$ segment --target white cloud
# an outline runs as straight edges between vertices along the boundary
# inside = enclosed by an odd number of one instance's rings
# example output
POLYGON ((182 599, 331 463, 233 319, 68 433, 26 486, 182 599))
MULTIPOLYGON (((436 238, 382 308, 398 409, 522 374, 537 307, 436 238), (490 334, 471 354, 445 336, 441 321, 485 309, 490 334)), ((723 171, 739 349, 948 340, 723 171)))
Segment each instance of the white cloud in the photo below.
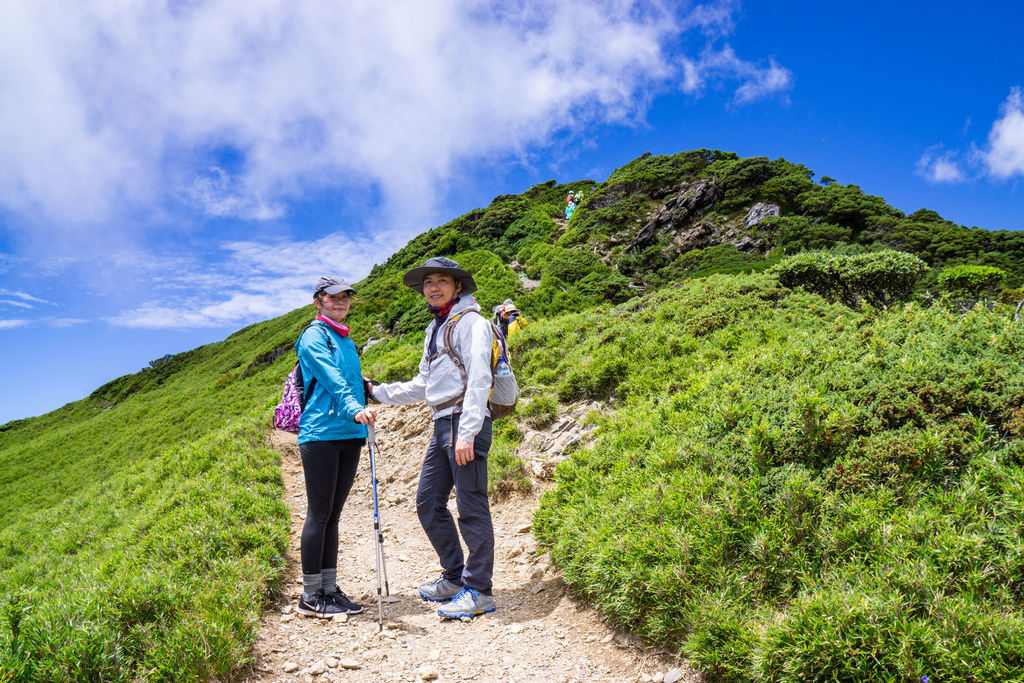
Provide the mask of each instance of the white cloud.
POLYGON ((683 70, 681 88, 684 93, 699 96, 710 85, 717 85, 727 80, 741 82, 735 91, 733 99, 734 103, 742 105, 751 103, 777 93, 783 93, 792 87, 793 79, 792 72, 780 66, 771 58, 767 68, 739 58, 731 46, 725 45, 720 51, 708 47, 697 60, 682 58, 683 70))
POLYGON ((29 320, 19 319, 0 319, 0 329, 11 329, 24 326, 29 324, 31 322, 29 320))
MULTIPOLYGON (((24 211, 39 209, 62 221, 101 220, 125 202, 159 202, 168 186, 216 215, 260 217, 281 212, 279 200, 318 187, 338 187, 360 177, 381 186, 386 197, 406 212, 427 203, 458 161, 515 151, 580 121, 623 120, 635 116, 644 90, 666 78, 671 70, 662 46, 677 34, 679 18, 656 5, 623 0, 588 3, 530 0, 493 7, 481 2, 382 3, 255 0, 242 12, 229 0, 183 3, 126 3, 119 0, 25 0, 6 3, 0 9, 0 63, 21 65, 0 74, 0 128, 6 133, 0 141, 0 203, 24 211), (229 183, 208 174, 210 154, 226 150, 241 160, 229 183)), ((695 24, 720 23, 723 18, 709 15, 695 24)))
POLYGON ((2 299, 0 299, 0 306, 11 306, 26 309, 31 309, 34 307, 32 305, 21 301, 2 299))
POLYGON ((0 63, 20 66, 0 71, 0 159, 0 204, 27 213, 38 211, 57 222, 103 221, 124 206, 149 207, 181 197, 210 215, 260 219, 281 216, 287 200, 316 189, 377 185, 396 223, 409 227, 428 214, 459 163, 495 155, 516 155, 564 130, 581 130, 593 122, 629 122, 641 116, 652 94, 696 66, 699 80, 735 78, 742 81, 734 99, 743 104, 789 87, 791 73, 773 63, 763 68, 740 60, 726 47, 727 67, 676 60, 681 34, 699 30, 709 39, 731 32, 739 0, 717 0, 682 7, 636 0, 516 0, 496 5, 475 0, 387 3, 359 0, 329 4, 314 0, 252 0, 242 13, 232 0, 199 0, 187 3, 127 3, 120 0, 14 0, 0 5, 0 63))
POLYGON ((1000 118, 996 120, 988 136, 987 147, 981 151, 981 157, 990 175, 998 179, 1005 180, 1017 175, 1024 175, 1024 98, 1020 87, 1013 87, 1009 96, 1000 109, 1000 118))
POLYGON ((940 144, 927 149, 917 162, 916 173, 930 182, 935 183, 956 183, 965 181, 966 177, 956 153, 950 150, 943 151, 940 144))

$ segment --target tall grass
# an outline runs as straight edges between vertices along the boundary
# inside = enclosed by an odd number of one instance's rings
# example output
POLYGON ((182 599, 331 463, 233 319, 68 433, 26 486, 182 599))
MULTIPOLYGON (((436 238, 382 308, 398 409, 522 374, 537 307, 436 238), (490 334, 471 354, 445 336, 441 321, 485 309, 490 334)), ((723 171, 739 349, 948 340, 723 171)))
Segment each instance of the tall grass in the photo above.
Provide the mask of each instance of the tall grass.
POLYGON ((135 463, 58 505, 19 520, 0 533, 0 581, 4 595, 0 625, 0 674, 7 680, 165 680, 227 676, 246 662, 266 598, 282 580, 288 527, 278 455, 262 446, 266 405, 258 411, 194 441, 172 447, 150 461, 135 463))

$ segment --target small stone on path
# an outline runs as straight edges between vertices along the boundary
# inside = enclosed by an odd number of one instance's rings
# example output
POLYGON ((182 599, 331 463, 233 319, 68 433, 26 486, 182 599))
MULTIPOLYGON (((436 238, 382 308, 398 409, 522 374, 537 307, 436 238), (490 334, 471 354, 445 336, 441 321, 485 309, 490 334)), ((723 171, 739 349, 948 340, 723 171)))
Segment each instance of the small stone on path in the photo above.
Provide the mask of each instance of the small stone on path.
POLYGON ((420 679, 425 680, 432 680, 438 678, 438 673, 435 667, 431 665, 424 665, 416 672, 420 679))
POLYGON ((287 661, 283 666, 284 672, 288 673, 292 673, 298 670, 300 666, 296 663, 291 661, 287 661))
POLYGON ((663 679, 663 683, 677 683, 682 680, 684 673, 681 668, 674 668, 665 673, 663 679))
POLYGON ((359 669, 361 666, 359 662, 353 659, 349 658, 343 658, 338 660, 338 664, 341 668, 346 669, 352 670, 359 669))
POLYGON ((325 660, 325 664, 330 668, 337 668, 339 664, 338 658, 330 657, 325 660))
POLYGON ((521 624, 515 624, 510 627, 510 632, 514 634, 522 633, 525 627, 521 624))
POLYGON ((530 523, 526 523, 528 524, 522 525, 517 529, 518 533, 527 533, 531 531, 532 526, 530 523))
POLYGON ((428 658, 432 661, 437 661, 440 659, 441 651, 435 649, 430 652, 428 658))

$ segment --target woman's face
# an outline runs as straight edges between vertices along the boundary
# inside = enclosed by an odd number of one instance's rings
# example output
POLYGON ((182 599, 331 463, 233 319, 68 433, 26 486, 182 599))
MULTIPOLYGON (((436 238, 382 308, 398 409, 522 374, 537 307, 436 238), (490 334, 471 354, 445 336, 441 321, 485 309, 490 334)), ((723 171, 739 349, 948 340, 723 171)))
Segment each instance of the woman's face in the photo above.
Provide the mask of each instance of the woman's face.
POLYGON ((428 304, 432 306, 443 306, 452 300, 458 290, 461 289, 461 282, 458 287, 454 277, 448 274, 442 273, 430 273, 423 279, 423 294, 428 304))
POLYGON ((336 322, 339 322, 346 317, 349 311, 351 303, 349 292, 345 291, 334 295, 323 294, 319 300, 313 300, 320 314, 336 322))

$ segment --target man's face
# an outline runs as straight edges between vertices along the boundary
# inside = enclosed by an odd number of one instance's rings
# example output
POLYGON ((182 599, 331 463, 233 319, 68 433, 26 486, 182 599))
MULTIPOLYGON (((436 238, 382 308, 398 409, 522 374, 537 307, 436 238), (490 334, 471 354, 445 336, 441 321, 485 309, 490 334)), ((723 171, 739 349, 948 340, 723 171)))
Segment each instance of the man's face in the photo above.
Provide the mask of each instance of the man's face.
POLYGON ((423 279, 423 294, 428 304, 432 306, 441 306, 448 303, 454 296, 457 290, 461 288, 461 282, 457 288, 455 279, 452 275, 441 273, 430 273, 423 279))

